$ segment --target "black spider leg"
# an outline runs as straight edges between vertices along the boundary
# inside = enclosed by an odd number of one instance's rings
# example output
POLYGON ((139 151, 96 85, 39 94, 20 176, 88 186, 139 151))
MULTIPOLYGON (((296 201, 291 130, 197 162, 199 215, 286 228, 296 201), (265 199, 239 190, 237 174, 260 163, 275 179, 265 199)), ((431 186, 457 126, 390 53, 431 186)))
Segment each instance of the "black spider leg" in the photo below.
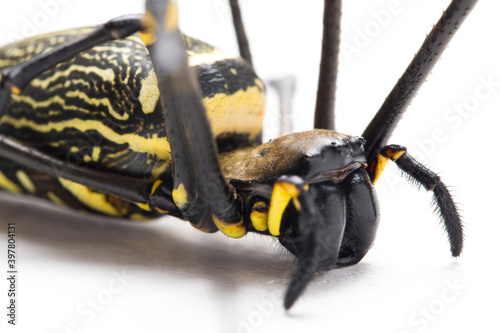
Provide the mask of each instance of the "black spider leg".
POLYGON ((229 0, 233 20, 233 24, 235 29, 240 53, 241 57, 248 61, 252 66, 252 59, 248 40, 246 35, 239 5, 238 0, 229 0))
POLYGON ((437 174, 433 172, 421 164, 408 154, 405 147, 394 145, 389 145, 380 149, 380 152, 369 169, 370 174, 374 173, 375 178, 379 176, 385 164, 389 159, 395 162, 397 165, 408 178, 412 182, 424 187, 428 191, 433 191, 435 211, 439 214, 443 223, 449 239, 451 253, 455 257, 459 256, 462 250, 463 244, 463 228, 460 216, 450 193, 437 174))
MULTIPOLYGON (((0 156, 30 168, 58 178, 64 178, 81 184, 98 191, 115 196, 127 201, 137 203, 149 203, 152 196, 151 192, 153 185, 150 181, 96 170, 59 160, 36 149, 24 145, 0 134, 0 156)), ((73 41, 50 50, 14 67, 5 69, 1 72, 0 91, 0 118, 3 113, 7 103, 12 93, 19 94, 22 90, 33 78, 63 61, 69 60, 81 52, 104 42, 120 38, 124 38, 141 29, 140 16, 135 15, 116 18, 98 27, 93 31, 85 34, 73 41)), ((172 216, 183 216, 174 204, 166 198, 160 201, 163 205, 157 207, 169 211, 172 216)), ((164 187, 169 185, 166 183, 157 190, 165 191, 164 187)))
POLYGON ((474 7, 478 0, 453 0, 431 31, 407 68, 385 100, 383 104, 362 135, 367 141, 365 148, 369 164, 373 161, 379 149, 386 144, 410 103, 442 54, 455 33, 474 7))
MULTIPOLYGON (((57 178, 63 178, 83 185, 103 193, 114 196, 133 203, 141 203, 145 204, 149 203, 163 210, 168 211, 170 215, 182 217, 182 215, 176 206, 172 202, 172 198, 164 197, 157 199, 151 192, 154 184, 148 180, 115 174, 92 169, 57 159, 38 150, 24 145, 8 138, 0 133, 0 156, 11 160, 19 164, 57 178)), ((157 189, 155 193, 159 191, 165 191, 162 187, 157 189)), ((166 183, 164 186, 170 187, 166 183)))
POLYGON ((323 36, 321 60, 318 84, 315 113, 314 128, 327 129, 335 130, 335 125, 334 114, 336 85, 338 68, 340 40, 341 0, 325 0, 324 4, 323 31, 323 36))
POLYGON ((221 170, 218 159, 217 149, 202 99, 199 85, 193 73, 189 67, 184 43, 181 35, 176 25, 176 10, 172 2, 160 0, 148 0, 146 4, 148 24, 154 27, 153 43, 148 46, 158 81, 161 101, 165 118, 168 138, 170 143, 174 172, 174 200, 185 216, 194 224, 198 224, 202 219, 207 207, 211 208, 213 220, 221 230, 220 223, 226 226, 242 224, 241 203, 235 192, 234 188, 226 182, 221 170))

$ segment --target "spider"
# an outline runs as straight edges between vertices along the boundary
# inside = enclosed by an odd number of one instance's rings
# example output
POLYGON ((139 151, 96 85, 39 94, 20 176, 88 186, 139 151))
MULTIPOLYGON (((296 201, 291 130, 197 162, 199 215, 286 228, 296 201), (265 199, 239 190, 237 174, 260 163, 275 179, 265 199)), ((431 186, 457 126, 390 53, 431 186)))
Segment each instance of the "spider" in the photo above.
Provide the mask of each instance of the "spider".
POLYGON ((394 161, 410 180, 433 193, 436 209, 447 231, 452 255, 459 256, 463 245, 462 223, 452 197, 438 175, 419 163, 401 146, 387 143, 407 107, 459 26, 477 1, 453 0, 380 109, 361 136, 346 135, 334 130, 334 97, 339 48, 340 1, 325 0, 323 45, 314 130, 285 135, 262 144, 260 140, 264 86, 253 71, 251 57, 237 2, 232 0, 231 7, 242 59, 227 58, 206 44, 181 35, 177 27, 177 8, 168 1, 149 0, 145 16, 128 16, 114 19, 92 31, 41 37, 37 42, 51 46, 48 52, 35 54, 34 42, 21 42, 10 47, 23 50, 31 56, 9 56, 5 49, 3 59, 15 63, 3 68, 0 90, 0 151, 3 188, 15 192, 30 193, 60 203, 98 213, 129 218, 150 218, 167 214, 188 220, 194 227, 207 232, 220 231, 229 237, 238 238, 252 232, 273 236, 297 258, 297 266, 285 296, 285 308, 291 308, 316 272, 358 263, 373 245, 380 216, 374 186, 388 161, 394 161), (133 45, 141 64, 119 63, 117 67, 135 70, 135 82, 110 80, 113 75, 97 65, 133 45), (95 135, 99 138, 91 147, 82 147, 69 144, 95 135), (217 110, 230 101, 241 113, 228 115, 217 110), (72 81, 91 80, 99 89, 72 87, 72 81), (104 110, 94 98, 104 91, 109 94, 104 99, 113 103, 104 110), (76 112, 66 113, 72 97, 76 100, 76 112), (68 85, 50 86, 68 74, 68 85), (215 122, 207 116, 207 110, 222 114, 215 122), (205 100, 219 96, 214 111, 205 100), (187 49, 191 68, 199 65, 196 79, 188 64, 187 49), (31 104, 33 113, 27 116, 24 104, 31 104), (81 159, 70 158, 72 153, 83 154, 81 159), (59 113, 54 104, 62 105, 64 113, 59 113), (44 123, 50 113, 56 117, 44 123), (136 34, 123 42, 116 40, 136 34), (219 130, 217 121, 226 122, 219 130), (149 150, 155 144, 161 145, 149 150))

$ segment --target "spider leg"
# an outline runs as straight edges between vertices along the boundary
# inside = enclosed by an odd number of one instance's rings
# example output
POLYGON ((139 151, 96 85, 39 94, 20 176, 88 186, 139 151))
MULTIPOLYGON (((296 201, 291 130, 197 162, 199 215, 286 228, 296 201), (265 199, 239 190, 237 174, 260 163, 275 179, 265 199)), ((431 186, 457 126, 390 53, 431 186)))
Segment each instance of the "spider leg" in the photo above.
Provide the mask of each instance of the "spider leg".
POLYGON ((340 40, 341 0, 325 0, 324 4, 323 33, 322 51, 315 112, 314 128, 327 129, 335 130, 334 112, 336 83, 337 77, 340 40))
POLYGON ((164 113, 168 138, 170 142, 174 173, 174 182, 173 199, 186 218, 196 225, 202 222, 208 207, 211 211, 213 221, 219 229, 229 237, 242 237, 246 231, 243 223, 241 211, 241 202, 234 189, 225 179, 218 160, 217 149, 203 103, 199 85, 193 73, 189 68, 183 39, 177 27, 176 7, 169 1, 151 0, 146 2, 146 24, 153 28, 145 39, 152 41, 148 46, 158 81, 161 101, 164 113))
POLYGON ((234 26, 237 38, 239 49, 241 57, 248 61, 252 66, 252 59, 248 40, 245 32, 238 0, 229 0, 230 4, 233 21, 234 26))
POLYGON ((365 130, 362 136, 367 140, 365 147, 368 162, 371 163, 376 157, 377 152, 382 146, 386 145, 394 130, 401 119, 404 113, 419 89, 430 73, 452 38, 460 26, 474 7, 478 0, 453 0, 429 34, 425 40, 417 53, 387 97, 377 113, 365 130))
POLYGON ((463 228, 460 216, 452 197, 438 175, 421 164, 412 157, 406 152, 406 148, 395 145, 389 145, 382 148, 372 163, 369 167, 369 174, 374 184, 377 181, 388 161, 393 160, 406 176, 407 175, 410 181, 422 186, 428 191, 433 191, 435 209, 440 216, 448 235, 452 255, 456 257, 460 255, 463 245, 463 228))

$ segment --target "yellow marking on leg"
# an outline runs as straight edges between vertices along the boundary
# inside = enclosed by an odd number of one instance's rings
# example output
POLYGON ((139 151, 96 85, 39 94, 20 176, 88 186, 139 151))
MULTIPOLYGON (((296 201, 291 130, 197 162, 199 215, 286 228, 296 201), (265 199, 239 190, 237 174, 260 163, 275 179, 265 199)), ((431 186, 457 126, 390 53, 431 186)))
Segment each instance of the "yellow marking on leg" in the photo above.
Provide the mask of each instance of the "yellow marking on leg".
POLYGON ((260 201, 253 206, 250 215, 251 222, 254 228, 259 231, 266 231, 268 228, 268 213, 264 211, 260 211, 255 209, 266 210, 267 206, 264 202, 260 201))
POLYGON ((118 144, 128 144, 130 149, 134 151, 139 152, 157 155, 159 159, 170 161, 170 145, 167 138, 160 138, 155 133, 152 137, 146 138, 135 134, 129 133, 121 135, 117 133, 99 121, 90 120, 74 119, 57 122, 49 122, 45 124, 39 124, 31 120, 24 118, 15 118, 8 115, 4 115, 0 123, 9 124, 18 129, 24 127, 28 127, 42 133, 47 133, 53 130, 60 132, 68 128, 73 128, 77 129, 83 133, 90 130, 94 130, 98 132, 105 138, 118 144))
POLYGON ((54 203, 61 206, 67 206, 65 202, 57 196, 57 195, 50 191, 49 190, 46 194, 48 199, 52 201, 54 203))
POLYGON ((268 225, 269 231, 271 235, 276 236, 280 236, 281 219, 282 221, 283 214, 290 201, 290 200, 294 199, 294 204, 300 211, 300 204, 297 199, 301 191, 294 185, 287 182, 276 182, 274 185, 270 203, 268 225))
POLYGON ((379 154, 376 156, 376 160, 373 163, 372 169, 373 168, 374 168, 373 172, 374 172, 373 184, 374 184, 378 181, 386 166, 389 160, 389 159, 379 154))
MULTIPOLYGON (((141 22, 141 23, 145 30, 139 32, 142 41, 147 45, 153 44, 156 40, 154 29, 158 24, 153 14, 148 10, 147 10, 141 22)), ((178 9, 176 5, 171 1, 169 1, 167 11, 166 9, 164 20, 164 28, 167 33, 170 33, 178 28, 178 9)))
POLYGON ((385 153, 392 159, 390 160, 395 161, 397 160, 403 155, 406 153, 404 150, 394 152, 391 150, 389 150, 385 153))
MULTIPOLYGON (((142 209, 147 211, 151 211, 152 207, 148 204, 150 203, 135 203, 138 207, 142 209)), ((150 193, 151 197, 161 184, 162 182, 162 180, 156 180, 152 187, 152 188, 150 193)), ((164 212, 166 214, 169 212, 167 211, 162 211, 160 210, 156 207, 153 208, 160 212, 164 212)))
POLYGON ((154 31, 154 29, 146 29, 148 30, 141 31, 140 30, 139 35, 143 43, 148 46, 154 44, 154 43, 156 40, 156 35, 154 31))
POLYGON ((29 177, 24 171, 20 170, 19 169, 16 173, 16 176, 19 181, 24 188, 29 192, 33 194, 36 190, 36 188, 35 186, 29 177))
POLYGON ((152 219, 152 218, 139 213, 134 213, 129 216, 130 218, 131 219, 137 221, 147 221, 152 219))
POLYGON ((155 182, 152 187, 151 194, 153 194, 162 183, 164 181, 160 180, 159 180, 155 181, 155 182))
POLYGON ((94 162, 98 162, 99 160, 100 155, 101 151, 101 148, 96 146, 93 148, 92 155, 92 159, 94 162))
POLYGON ((167 10, 165 14, 165 30, 167 33, 176 30, 178 27, 178 8, 177 6, 173 1, 169 1, 167 10))
POLYGON ((141 88, 139 96, 139 100, 142 107, 142 111, 146 114, 152 113, 155 109, 160 96, 157 79, 153 69, 146 78, 141 81, 141 88))
POLYGON ((220 231, 225 235, 231 238, 240 238, 246 235, 246 228, 243 222, 243 219, 240 221, 236 223, 228 223, 221 220, 216 216, 212 213, 212 218, 215 224, 220 231))
POLYGON ((299 201, 297 197, 292 197, 292 201, 296 210, 298 211, 296 212, 300 212, 301 208, 300 202, 299 201))
POLYGON ((251 211, 250 217, 252 224, 255 229, 259 231, 266 231, 268 228, 268 214, 264 212, 253 211, 252 213, 251 211))
POLYGON ((181 183, 177 188, 172 191, 172 196, 173 200, 177 207, 182 207, 188 204, 187 196, 187 192, 183 183, 181 183))
POLYGON ((407 152, 404 150, 398 150, 394 151, 390 149, 383 150, 383 154, 379 152, 376 156, 375 160, 372 164, 370 171, 373 176, 373 185, 377 182, 384 170, 389 160, 396 161, 407 152))
POLYGON ((157 207, 154 207, 157 212, 164 214, 167 214, 165 215, 169 214, 169 211, 167 210, 163 210, 157 207))
POLYGON ((97 211, 105 214, 111 216, 124 216, 126 213, 126 211, 118 209, 107 201, 107 197, 104 194, 92 191, 85 186, 62 178, 57 178, 63 187, 75 196, 80 202, 89 207, 97 211))
POLYGON ((152 179, 158 179, 165 171, 170 164, 170 161, 168 161, 156 167, 151 170, 152 179))
POLYGON ((135 204, 140 208, 143 210, 148 211, 152 210, 151 209, 151 207, 146 203, 142 203, 136 202, 135 204))
POLYGON ((19 95, 21 93, 21 89, 16 86, 12 86, 11 89, 11 93, 17 95, 19 95))
POLYGON ((233 68, 230 69, 230 70, 232 74, 236 76, 237 74, 237 70, 233 68))
POLYGON ((0 171, 0 187, 10 192, 15 193, 22 193, 23 191, 22 189, 9 179, 5 176, 5 174, 0 171))

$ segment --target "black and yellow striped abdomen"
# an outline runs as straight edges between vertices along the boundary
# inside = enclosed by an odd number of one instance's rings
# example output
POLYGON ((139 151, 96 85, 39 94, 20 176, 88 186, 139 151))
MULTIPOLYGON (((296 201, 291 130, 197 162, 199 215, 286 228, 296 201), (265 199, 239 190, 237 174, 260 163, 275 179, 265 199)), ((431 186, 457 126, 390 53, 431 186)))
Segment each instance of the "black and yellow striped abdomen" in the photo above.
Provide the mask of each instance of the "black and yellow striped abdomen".
MULTIPOLYGON (((159 99, 157 83, 147 49, 137 34, 126 39, 102 44, 44 73, 33 80, 20 95, 13 95, 0 122, 0 132, 10 137, 64 160, 100 170, 153 180, 170 178, 171 166, 170 149, 159 99)), ((191 66, 197 71, 214 135, 222 148, 233 145, 249 144, 258 141, 261 130, 265 103, 263 85, 246 63, 238 58, 229 58, 218 50, 204 43, 185 37, 191 66)), ((78 184, 41 174, 0 158, 0 188, 13 192, 30 193, 73 208, 88 210, 108 215, 134 218, 153 217, 159 213, 145 210, 141 207, 90 190, 78 184)), ((13 66, 55 46, 71 40, 90 29, 76 29, 33 38, 0 48, 0 68, 13 66)))

